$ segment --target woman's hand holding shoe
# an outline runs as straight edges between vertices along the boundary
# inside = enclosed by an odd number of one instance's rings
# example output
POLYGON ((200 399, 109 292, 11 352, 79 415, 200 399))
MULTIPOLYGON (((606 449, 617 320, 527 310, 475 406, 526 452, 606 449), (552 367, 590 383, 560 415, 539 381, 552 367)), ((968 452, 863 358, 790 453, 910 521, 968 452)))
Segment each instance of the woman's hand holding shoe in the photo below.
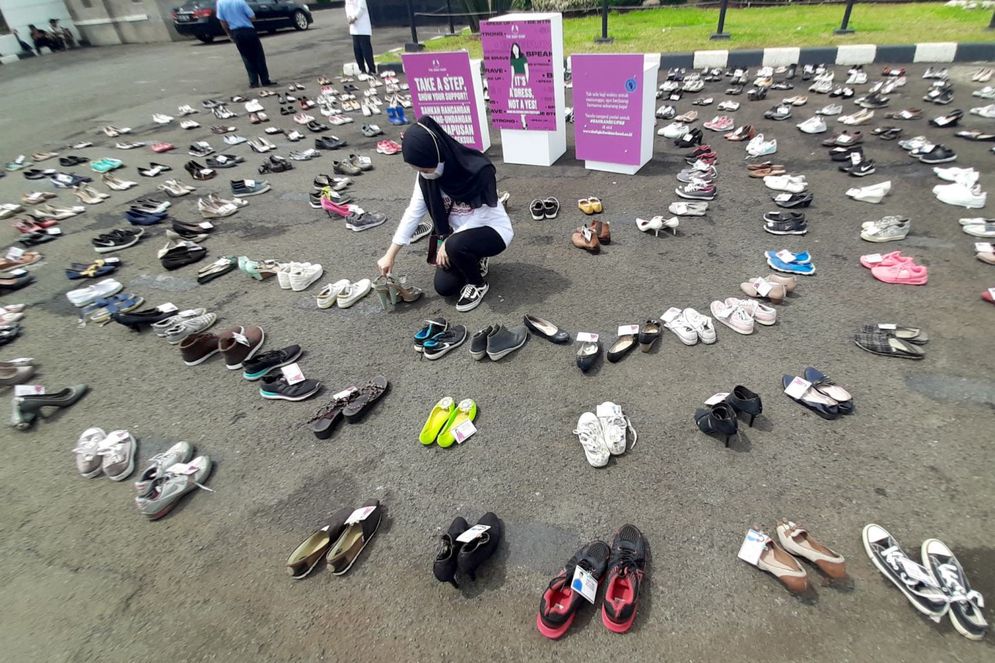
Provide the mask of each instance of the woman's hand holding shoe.
POLYGON ((446 242, 444 240, 438 247, 436 258, 436 265, 448 270, 450 267, 450 262, 446 250, 446 242))

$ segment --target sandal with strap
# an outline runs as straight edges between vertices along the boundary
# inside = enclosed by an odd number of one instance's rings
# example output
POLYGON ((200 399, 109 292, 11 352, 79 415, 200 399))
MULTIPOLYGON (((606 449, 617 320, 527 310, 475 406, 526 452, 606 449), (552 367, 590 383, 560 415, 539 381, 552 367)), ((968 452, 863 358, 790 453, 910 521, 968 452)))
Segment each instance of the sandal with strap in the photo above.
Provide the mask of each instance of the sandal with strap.
POLYGON ((359 394, 343 409, 343 416, 351 422, 359 421, 372 407, 389 389, 389 381, 383 376, 377 376, 371 380, 359 390, 359 394))
POLYGON ((420 288, 405 285, 406 277, 395 278, 389 275, 382 275, 374 281, 373 288, 379 299, 384 311, 392 310, 399 300, 407 303, 411 303, 421 298, 424 293, 420 288))

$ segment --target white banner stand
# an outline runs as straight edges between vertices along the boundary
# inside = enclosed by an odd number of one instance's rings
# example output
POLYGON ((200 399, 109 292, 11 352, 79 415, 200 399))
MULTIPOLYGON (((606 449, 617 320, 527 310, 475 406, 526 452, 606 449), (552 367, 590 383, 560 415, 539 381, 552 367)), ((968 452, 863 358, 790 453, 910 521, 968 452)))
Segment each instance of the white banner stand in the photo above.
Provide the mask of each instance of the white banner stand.
POLYGON ((651 160, 653 153, 655 126, 656 122, 655 113, 657 83, 660 64, 660 54, 645 54, 643 68, 641 122, 640 159, 638 165, 586 160, 584 165, 587 169, 631 175, 635 174, 651 160))
POLYGON ((503 152, 503 159, 505 163, 541 166, 552 166, 566 151, 566 128, 564 78, 563 34, 562 13, 512 13, 488 20, 492 23, 526 21, 549 21, 552 46, 553 81, 555 105, 556 131, 501 130, 501 140, 503 152))

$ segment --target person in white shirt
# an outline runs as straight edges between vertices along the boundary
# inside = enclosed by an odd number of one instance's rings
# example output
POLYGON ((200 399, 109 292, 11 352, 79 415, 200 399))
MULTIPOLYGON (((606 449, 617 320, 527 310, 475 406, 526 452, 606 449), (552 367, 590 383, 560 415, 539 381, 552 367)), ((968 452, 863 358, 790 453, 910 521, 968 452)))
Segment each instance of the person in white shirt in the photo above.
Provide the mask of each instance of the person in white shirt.
POLYGON ((508 247, 514 235, 510 218, 498 198, 495 167, 484 154, 461 144, 449 135, 429 116, 423 116, 403 135, 403 160, 418 171, 412 197, 395 233, 390 247, 377 263, 380 273, 386 275, 391 273, 398 251, 410 242, 415 229, 427 212, 434 228, 429 240, 429 263, 436 266, 434 286, 438 294, 445 297, 458 295, 457 311, 469 311, 479 305, 489 288, 485 279, 488 269, 488 258, 498 255, 508 247))
POLYGON ((370 75, 376 75, 377 71, 374 60, 372 43, 371 39, 372 33, 372 28, 366 0, 345 0, 345 9, 350 31, 352 36, 355 60, 361 72, 370 75))

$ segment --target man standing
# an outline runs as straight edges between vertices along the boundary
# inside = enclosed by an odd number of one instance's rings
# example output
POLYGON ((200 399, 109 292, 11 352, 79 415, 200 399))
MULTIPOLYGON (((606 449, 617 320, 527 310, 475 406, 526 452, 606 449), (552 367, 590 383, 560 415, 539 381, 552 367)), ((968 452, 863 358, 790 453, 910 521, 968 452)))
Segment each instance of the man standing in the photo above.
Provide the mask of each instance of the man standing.
POLYGON ((216 14, 220 24, 241 55, 249 80, 250 88, 277 85, 270 80, 264 51, 260 40, 253 25, 255 16, 245 0, 217 0, 216 14))
POLYGON ((355 60, 360 70, 364 74, 376 75, 377 71, 375 64, 371 39, 372 29, 366 0, 345 0, 345 8, 353 43, 355 60))

